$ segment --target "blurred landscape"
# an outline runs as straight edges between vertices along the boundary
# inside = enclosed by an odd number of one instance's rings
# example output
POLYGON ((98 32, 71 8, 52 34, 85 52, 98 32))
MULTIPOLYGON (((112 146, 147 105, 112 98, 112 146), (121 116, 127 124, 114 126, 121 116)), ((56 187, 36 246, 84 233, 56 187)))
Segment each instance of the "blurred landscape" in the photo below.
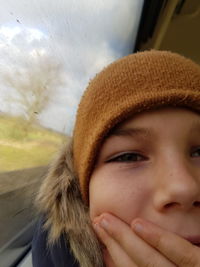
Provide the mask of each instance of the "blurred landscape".
POLYGON ((26 120, 20 117, 12 117, 6 114, 1 113, 0 116, 0 209, 1 213, 0 220, 0 247, 7 242, 24 227, 37 216, 34 205, 34 200, 40 185, 46 174, 48 169, 48 165, 62 145, 67 142, 68 138, 67 136, 44 128, 37 124, 28 125, 26 120))
POLYGON ((3 114, 0 117, 0 173, 10 171, 41 166, 48 164, 59 147, 62 143, 66 142, 67 138, 66 136, 44 128, 38 125, 27 125, 26 120, 20 117, 13 117, 3 114))
POLYGON ((0 248, 4 245, 18 233, 24 227, 37 217, 36 207, 35 209, 34 201, 41 183, 44 178, 48 168, 46 165, 42 167, 38 167, 16 171, 1 173, 0 176, 0 186, 1 190, 0 195, 0 248))

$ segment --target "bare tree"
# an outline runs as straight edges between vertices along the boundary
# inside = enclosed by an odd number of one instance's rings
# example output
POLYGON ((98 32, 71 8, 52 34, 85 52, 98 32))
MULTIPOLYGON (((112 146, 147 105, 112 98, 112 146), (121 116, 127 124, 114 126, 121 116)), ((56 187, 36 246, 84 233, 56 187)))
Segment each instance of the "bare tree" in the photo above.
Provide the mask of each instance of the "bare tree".
POLYGON ((57 90, 56 89, 63 84, 63 68, 61 64, 56 60, 48 55, 42 54, 38 52, 34 52, 29 58, 24 60, 22 64, 17 66, 13 66, 7 71, 2 74, 2 78, 5 86, 15 89, 15 93, 11 96, 9 96, 9 100, 19 105, 25 115, 26 121, 27 121, 26 125, 27 131, 29 125, 37 122, 37 115, 43 111, 49 104, 50 101, 57 90))

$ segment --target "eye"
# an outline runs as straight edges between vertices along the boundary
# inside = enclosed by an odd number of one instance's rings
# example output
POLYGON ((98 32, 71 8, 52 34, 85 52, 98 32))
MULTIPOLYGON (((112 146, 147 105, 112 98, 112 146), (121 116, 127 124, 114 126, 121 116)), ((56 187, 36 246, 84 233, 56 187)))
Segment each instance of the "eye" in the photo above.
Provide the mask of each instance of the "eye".
POLYGON ((140 161, 146 159, 145 157, 137 153, 125 153, 123 154, 118 156, 111 159, 105 162, 108 162, 106 163, 113 162, 135 162, 140 161))
POLYGON ((200 157, 200 146, 199 148, 195 150, 196 151, 191 154, 196 155, 193 157, 200 157))

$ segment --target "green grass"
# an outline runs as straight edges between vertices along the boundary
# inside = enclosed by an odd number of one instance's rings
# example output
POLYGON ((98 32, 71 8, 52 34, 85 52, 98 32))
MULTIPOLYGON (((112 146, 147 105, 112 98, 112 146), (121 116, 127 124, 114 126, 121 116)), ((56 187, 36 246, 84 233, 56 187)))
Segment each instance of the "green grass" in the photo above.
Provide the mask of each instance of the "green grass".
POLYGON ((0 116, 0 141, 1 139, 12 140, 19 140, 20 142, 25 141, 29 141, 38 140, 42 138, 43 139, 55 142, 60 142, 61 138, 66 138, 62 135, 47 129, 43 128, 39 125, 30 127, 28 132, 24 131, 25 125, 26 127, 26 122, 23 118, 17 117, 0 116))
POLYGON ((67 136, 46 129, 39 126, 33 126, 29 127, 29 132, 25 131, 25 121, 21 118, 12 117, 6 116, 0 116, 0 172, 23 169, 28 168, 45 165, 49 163, 57 151, 61 144, 67 140, 67 136))

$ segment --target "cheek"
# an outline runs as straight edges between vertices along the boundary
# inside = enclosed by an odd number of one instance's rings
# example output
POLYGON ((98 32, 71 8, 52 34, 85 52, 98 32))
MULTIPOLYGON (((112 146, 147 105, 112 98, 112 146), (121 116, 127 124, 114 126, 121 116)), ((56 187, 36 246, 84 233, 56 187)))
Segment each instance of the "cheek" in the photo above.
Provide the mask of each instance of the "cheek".
POLYGON ((133 175, 127 172, 126 175, 115 174, 104 172, 96 172, 91 178, 89 187, 90 209, 90 218, 93 219, 98 216, 104 212, 108 212, 113 214, 120 218, 129 224, 135 217, 143 215, 142 214, 145 210, 147 206, 150 195, 150 186, 146 181, 145 177, 133 177, 133 175))

